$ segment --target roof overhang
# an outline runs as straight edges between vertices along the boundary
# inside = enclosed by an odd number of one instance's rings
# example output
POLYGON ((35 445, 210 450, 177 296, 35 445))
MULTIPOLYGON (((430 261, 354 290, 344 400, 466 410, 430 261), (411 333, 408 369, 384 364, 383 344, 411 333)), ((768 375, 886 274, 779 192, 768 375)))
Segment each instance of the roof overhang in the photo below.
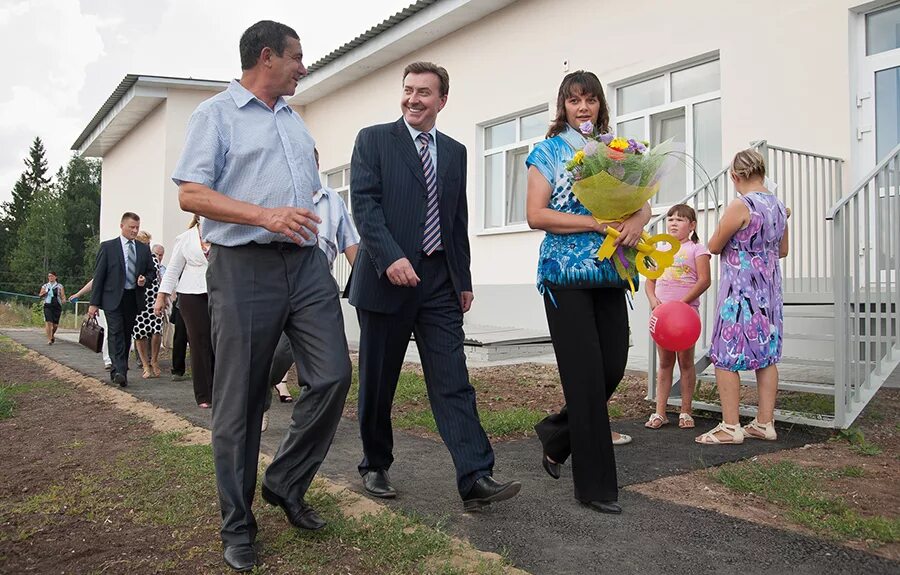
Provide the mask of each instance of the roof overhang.
POLYGON ((344 87, 386 65, 438 40, 515 2, 515 0, 420 0, 327 56, 310 67, 310 74, 299 82, 297 93, 287 101, 293 105, 305 105, 344 87))
POLYGON ((229 82, 186 78, 134 75, 128 74, 122 81, 95 115, 72 146, 71 149, 86 157, 102 157, 154 109, 167 98, 168 89, 180 89, 214 91, 220 91, 227 88, 229 82))

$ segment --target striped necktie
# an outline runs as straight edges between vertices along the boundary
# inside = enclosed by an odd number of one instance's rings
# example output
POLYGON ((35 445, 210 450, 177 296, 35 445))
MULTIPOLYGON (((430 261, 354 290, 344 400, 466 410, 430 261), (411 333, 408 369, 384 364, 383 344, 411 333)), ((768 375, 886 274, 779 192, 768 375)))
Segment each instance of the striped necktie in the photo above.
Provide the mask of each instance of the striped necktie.
POLYGON ((421 133, 417 138, 420 145, 419 150, 419 156, 422 163, 428 193, 427 200, 426 220, 422 244, 424 255, 430 255, 441 247, 439 200, 437 188, 436 175, 429 148, 431 137, 430 133, 421 133))
POLYGON ((128 252, 128 256, 126 259, 126 268, 125 289, 134 289, 136 280, 135 274, 136 270, 136 254, 133 240, 127 240, 128 252))

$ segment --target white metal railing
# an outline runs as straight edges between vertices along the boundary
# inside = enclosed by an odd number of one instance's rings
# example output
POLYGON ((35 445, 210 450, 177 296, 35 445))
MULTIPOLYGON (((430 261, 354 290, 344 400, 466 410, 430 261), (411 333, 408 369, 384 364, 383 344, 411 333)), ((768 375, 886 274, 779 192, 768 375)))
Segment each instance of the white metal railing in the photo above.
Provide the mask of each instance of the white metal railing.
POLYGON ((832 252, 834 276, 835 333, 844 336, 835 338, 835 425, 844 428, 850 425, 900 362, 900 338, 897 313, 900 308, 900 192, 900 144, 871 171, 851 193, 835 204, 826 218, 832 222, 834 247, 832 252))
POLYGON ((840 158, 804 152, 768 144, 767 169, 770 178, 778 184, 777 196, 792 210, 792 216, 787 223, 791 246, 790 252, 782 264, 784 296, 786 302, 819 303, 830 303, 832 299, 831 251, 832 247, 831 227, 827 225, 825 217, 829 208, 841 198, 842 166, 843 162, 840 158))
POLYGON ((338 257, 335 259, 332 274, 336 281, 340 290, 343 291, 345 288, 352 268, 346 258, 343 254, 338 254, 338 257))
MULTIPOLYGON (((786 303, 792 300, 804 303, 832 303, 832 241, 831 230, 826 221, 827 210, 842 194, 842 159, 771 145, 763 139, 750 145, 767 159, 767 174, 778 186, 776 194, 792 211, 792 217, 788 220, 791 248, 789 256, 781 261, 786 303)), ((711 236, 726 205, 738 196, 726 166, 679 202, 692 206, 697 212, 697 233, 704 240, 711 236)), ((700 350, 696 366, 698 375, 711 365, 707 355, 717 311, 717 297, 719 286, 719 257, 711 259, 711 287, 701 299, 702 332, 697 344, 700 350)), ((650 338, 648 358, 648 398, 654 399, 657 367, 657 357, 655 343, 650 338)), ((647 230, 651 235, 665 232, 665 214, 659 214, 648 223, 647 230)), ((832 425, 830 418, 803 418, 785 413, 783 418, 798 422, 832 425)), ((677 381, 672 393, 672 402, 677 401, 678 388, 677 381)), ((742 406, 742 412, 751 414, 752 408, 742 406)), ((703 408, 718 409, 716 405, 704 404, 703 408)))

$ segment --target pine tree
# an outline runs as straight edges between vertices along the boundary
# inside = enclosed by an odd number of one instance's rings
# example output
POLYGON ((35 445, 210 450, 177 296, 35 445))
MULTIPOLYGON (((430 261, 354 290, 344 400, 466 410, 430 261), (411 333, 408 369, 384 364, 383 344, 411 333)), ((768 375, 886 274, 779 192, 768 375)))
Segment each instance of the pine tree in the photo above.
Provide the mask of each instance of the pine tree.
POLYGON ((50 178, 46 177, 48 170, 48 166, 46 156, 46 151, 40 137, 36 137, 29 151, 29 157, 24 160, 27 168, 24 175, 25 179, 33 193, 46 188, 50 183, 50 178))

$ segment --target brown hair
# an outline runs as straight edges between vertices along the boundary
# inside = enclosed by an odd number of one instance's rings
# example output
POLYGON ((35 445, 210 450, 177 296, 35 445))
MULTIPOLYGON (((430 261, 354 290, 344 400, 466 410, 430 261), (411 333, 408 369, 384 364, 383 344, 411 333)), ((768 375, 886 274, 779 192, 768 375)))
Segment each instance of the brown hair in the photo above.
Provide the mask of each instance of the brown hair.
MULTIPOLYGON (((697 222, 696 211, 691 207, 686 204, 676 204, 669 209, 666 215, 667 217, 676 216, 685 218, 696 224, 697 222)), ((690 238, 694 243, 698 243, 700 240, 695 228, 690 238)))
POLYGON ((193 216, 189 224, 188 229, 190 229, 200 224, 200 216, 197 214, 193 214, 193 216))
POLYGON ((567 124, 565 101, 573 95, 587 94, 597 97, 600 102, 600 108, 595 128, 600 133, 609 133, 609 122, 610 118, 608 104, 600 81, 594 73, 583 70, 579 70, 566 75, 563 79, 558 91, 556 115, 545 137, 551 138, 565 131, 567 124))
POLYGON ((757 177, 761 179, 765 177, 766 173, 765 158, 758 151, 751 149, 747 149, 741 151, 736 154, 731 164, 730 169, 731 173, 741 179, 745 180, 757 177))
POLYGON ((414 74, 431 73, 437 76, 439 80, 439 88, 440 96, 443 97, 449 93, 449 75, 446 69, 431 62, 419 61, 421 62, 414 62, 406 66, 403 73, 403 81, 410 73, 414 74))
POLYGON ((120 222, 120 223, 126 221, 124 220, 129 219, 134 220, 139 222, 140 221, 140 217, 135 213, 131 212, 125 212, 122 216, 120 222))

